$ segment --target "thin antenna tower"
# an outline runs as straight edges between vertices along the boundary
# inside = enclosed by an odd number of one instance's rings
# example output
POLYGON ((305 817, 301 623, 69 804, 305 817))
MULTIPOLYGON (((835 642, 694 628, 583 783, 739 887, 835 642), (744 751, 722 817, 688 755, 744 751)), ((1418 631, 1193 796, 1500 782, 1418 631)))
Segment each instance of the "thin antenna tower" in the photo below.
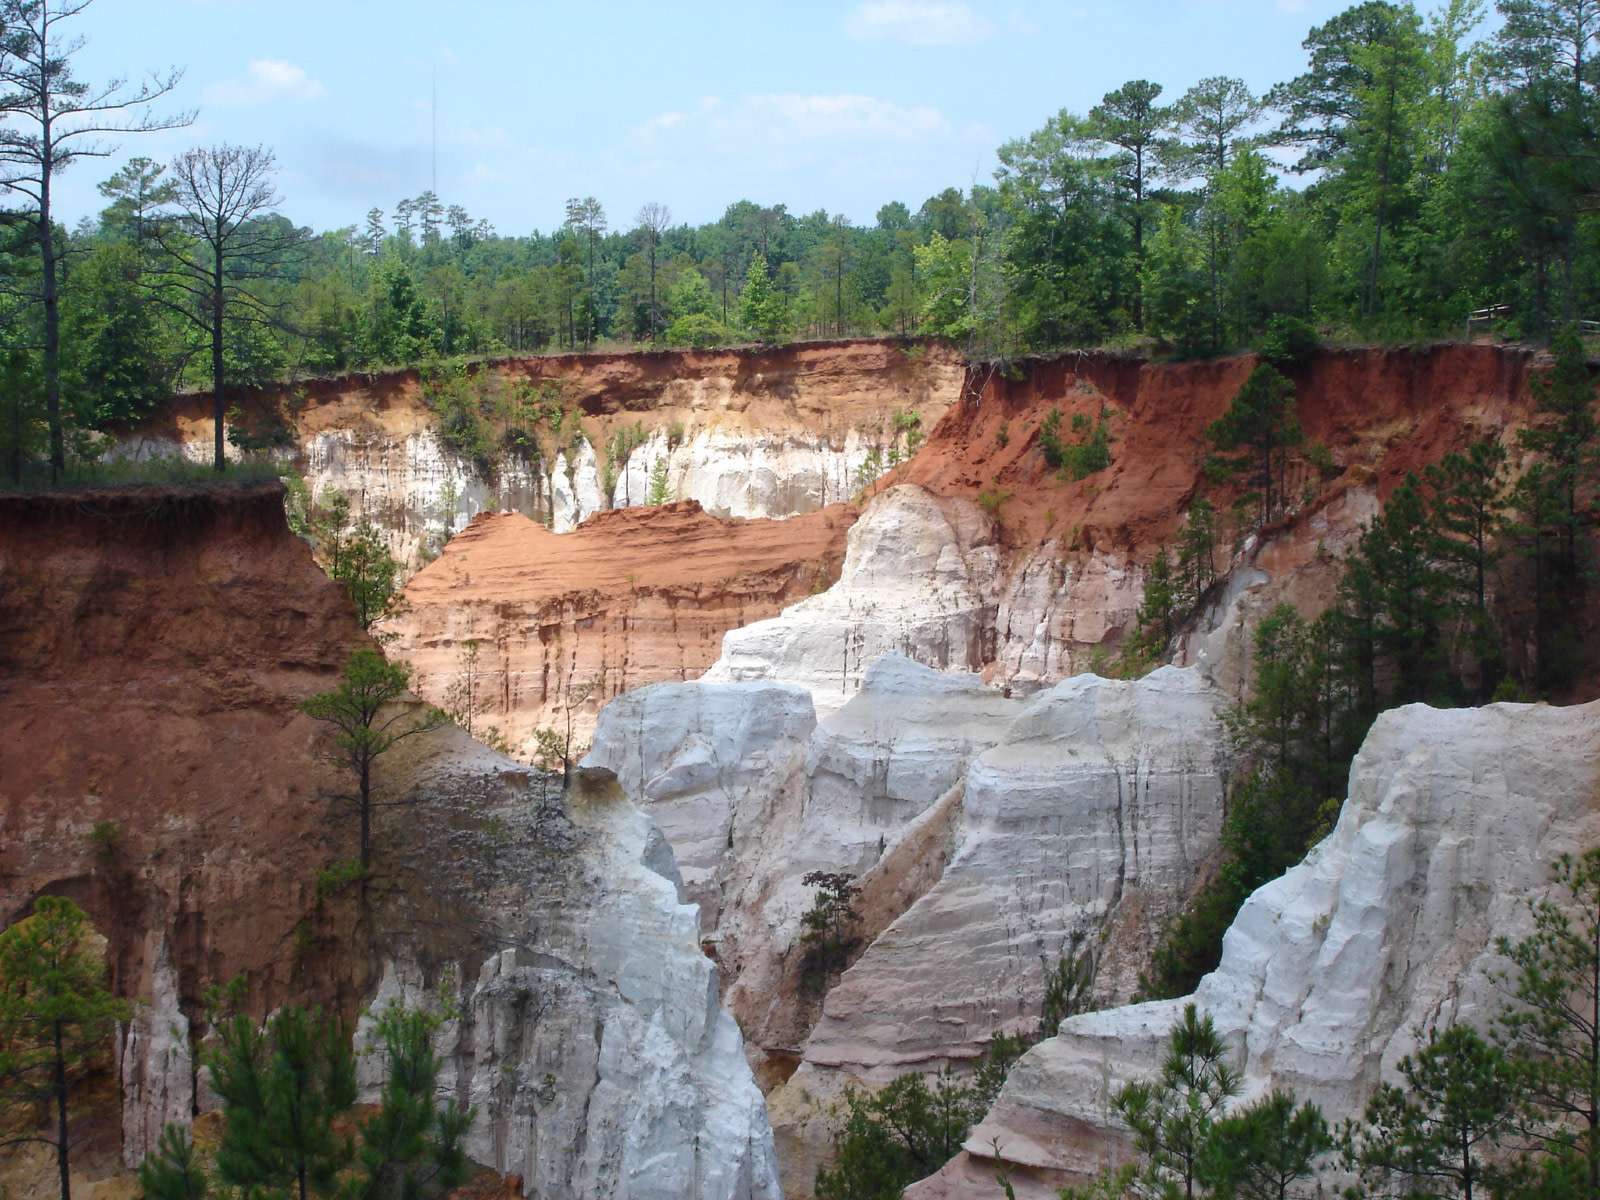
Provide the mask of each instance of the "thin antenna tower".
POLYGON ((435 55, 432 71, 432 97, 431 101, 432 137, 432 191, 437 197, 437 60, 435 55))

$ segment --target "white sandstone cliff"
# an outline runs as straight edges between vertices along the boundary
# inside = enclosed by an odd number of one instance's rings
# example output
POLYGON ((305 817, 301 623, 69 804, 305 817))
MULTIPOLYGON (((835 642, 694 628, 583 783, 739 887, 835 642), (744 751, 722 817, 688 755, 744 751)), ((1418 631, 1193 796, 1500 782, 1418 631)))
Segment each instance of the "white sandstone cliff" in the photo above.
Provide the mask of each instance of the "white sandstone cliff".
POLYGON ((898 485, 876 496, 849 534, 840 580, 825 592, 793 605, 777 617, 726 633, 721 658, 702 678, 707 683, 764 680, 801 684, 811 691, 820 716, 838 710, 860 687, 867 669, 885 653, 895 653, 940 670, 981 671, 994 618, 982 588, 998 571, 998 556, 991 525, 975 506, 959 500, 944 506, 916 485, 898 485))
MULTIPOLYGON (((1600 842, 1600 703, 1570 708, 1498 704, 1479 709, 1442 711, 1414 704, 1380 716, 1352 767, 1350 793, 1334 831, 1298 866, 1250 896, 1225 937, 1222 961, 1192 997, 1242 1059, 1248 1096, 1278 1086, 1319 1102, 1333 1120, 1355 1114, 1371 1091, 1428 1030, 1463 1020, 1482 1027, 1507 994, 1493 977, 1508 966, 1494 949, 1498 936, 1516 940, 1532 931, 1527 901, 1547 895, 1550 861, 1600 842)), ((1187 999, 1134 1005, 1075 1017, 1018 1063, 990 1114, 968 1139, 965 1154, 908 1196, 1000 1197, 990 1157, 997 1142, 1020 1194, 1048 1195, 1055 1184, 1127 1158, 1130 1151, 1109 1100, 1120 1083, 1153 1074, 1187 999)))
MULTIPOLYGON (((686 900, 669 845, 649 818, 625 798, 610 771, 582 770, 563 800, 527 769, 452 731, 437 736, 443 752, 422 750, 404 812, 406 835, 388 864, 375 926, 384 977, 356 1033, 362 1081, 371 1100, 383 1080, 384 1062, 374 1050, 374 1017, 396 999, 446 1015, 434 1038, 444 1064, 438 1093, 479 1109, 464 1146, 472 1160, 521 1177, 529 1200, 780 1200, 771 1132, 736 1022, 720 1007, 717 969, 699 948, 699 911, 686 900)), ((122 1044, 125 1155, 132 1166, 168 1119, 187 1124, 197 1090, 204 1109, 215 1102, 195 1075, 187 1025, 175 1006, 176 984, 158 972, 156 1001, 134 1022, 122 1044)))
POLYGON ((787 1195, 804 1196, 829 1136, 819 1110, 851 1083, 882 1084, 903 1073, 976 1057, 996 1030, 1032 1028, 1044 995, 1045 974, 1072 943, 1094 946, 1102 998, 1127 998, 1157 930, 1188 898, 1217 843, 1228 762, 1215 692, 1196 671, 1167 667, 1138 682, 1079 676, 1025 701, 985 686, 975 675, 949 674, 888 653, 865 671, 859 691, 811 729, 806 691, 783 683, 661 684, 621 696, 603 710, 588 763, 609 767, 694 866, 693 885, 707 898, 703 933, 728 975, 727 1000, 752 1040, 752 1055, 798 1056, 799 1072, 771 1097, 787 1195), (860 878, 867 948, 820 1003, 801 992, 797 969, 802 918, 815 892, 802 881, 813 870, 852 873, 860 878))

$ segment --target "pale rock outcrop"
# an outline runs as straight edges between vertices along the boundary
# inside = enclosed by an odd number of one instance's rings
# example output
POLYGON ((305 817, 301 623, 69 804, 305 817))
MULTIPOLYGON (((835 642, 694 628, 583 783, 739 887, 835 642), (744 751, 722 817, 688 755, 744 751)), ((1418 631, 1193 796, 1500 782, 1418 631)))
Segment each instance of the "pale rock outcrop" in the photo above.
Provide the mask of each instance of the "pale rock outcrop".
POLYGON ((805 1028, 795 1026, 795 995, 784 984, 786 966, 813 893, 801 880, 812 870, 845 871, 866 877, 958 786, 972 757, 998 742, 1023 706, 970 675, 947 675, 889 653, 865 672, 862 689, 837 712, 816 724, 805 689, 777 683, 659 684, 625 694, 603 709, 587 763, 613 769, 629 795, 662 825, 685 867, 687 889, 703 898, 703 933, 729 975, 729 1003, 759 1046, 797 1048, 805 1028))
POLYGON ((1088 668, 1091 653, 1116 634, 1131 627, 1143 593, 1145 570, 1125 553, 1096 550, 1067 555, 1054 538, 1018 561, 994 583, 991 595, 995 613, 994 660, 987 668, 987 677, 1023 693, 1051 685, 1088 668))
POLYGON ((809 694, 798 686, 768 683, 659 683, 622 694, 602 709, 586 764, 602 765, 615 772, 625 793, 646 810, 671 844, 690 900, 700 906, 702 933, 713 940, 720 923, 725 892, 737 872, 739 862, 772 841, 775 829, 786 823, 785 813, 801 808, 806 748, 817 723, 809 694))
POLYGON ((138 1166, 147 1152, 154 1149, 167 1123, 187 1126, 191 1119, 195 1097, 195 1065, 188 1018, 181 1009, 177 976, 164 935, 154 956, 149 1001, 140 1004, 122 1032, 118 1045, 118 1070, 122 1092, 123 1161, 130 1169, 138 1166))
POLYGON ((1216 691, 1193 669, 1163 668, 1136 682, 1077 676, 1027 700, 888 652, 865 671, 858 691, 811 729, 805 690, 775 682, 661 684, 622 696, 604 709, 588 764, 605 766, 661 825, 689 868, 689 887, 710 898, 702 933, 728 973, 727 1001, 751 1037, 753 1057, 801 1053, 799 1072, 770 1097, 788 1195, 805 1195, 830 1133, 817 1112, 851 1083, 883 1084, 900 1074, 976 1057, 996 1030, 1032 1028, 1049 971, 1065 949, 1091 947, 1098 964, 1096 995, 1113 1000, 1129 996, 1158 931, 1188 897, 1217 844, 1229 763, 1216 691), (815 870, 852 873, 860 879, 868 947, 815 1011, 797 990, 796 957, 802 918, 814 895, 803 876, 815 870))
MULTIPOLYGON (((365 429, 331 428, 306 433, 294 446, 273 451, 276 460, 301 472, 312 498, 330 489, 350 499, 352 519, 369 521, 380 530, 399 560, 414 567, 435 554, 480 511, 517 511, 550 523, 555 532, 565 532, 604 507, 594 451, 586 439, 578 439, 570 461, 565 451, 546 464, 510 457, 500 463, 492 481, 484 477, 470 459, 445 446, 435 429, 425 427, 402 434, 365 429)), ((140 437, 113 446, 108 456, 138 460, 176 456, 195 462, 210 461, 211 440, 140 437)), ((225 450, 235 460, 241 453, 230 445, 225 450)))
POLYGON ((808 1195, 816 1166, 826 1155, 831 1131, 819 1115, 850 1086, 879 1086, 900 1075, 977 1057, 996 1030, 1032 1031, 1050 972, 1063 954, 1088 954, 1095 967, 1094 995, 1103 1001, 1131 995, 1155 937, 1188 898, 1217 846, 1229 763, 1214 689, 1194 670, 1165 667, 1136 682, 1077 676, 1033 697, 996 745, 975 756, 968 768, 952 856, 936 882, 878 936, 826 997, 797 1072, 770 1101, 787 1195, 808 1195))
POLYGON ((791 606, 780 616, 727 633, 721 658, 702 678, 707 682, 774 680, 801 684, 811 691, 820 716, 836 711, 860 688, 866 669, 889 651, 940 670, 979 671, 990 656, 994 613, 984 598, 985 585, 999 567, 990 524, 976 507, 961 500, 942 505, 923 488, 900 484, 877 495, 851 531, 840 580, 826 592, 791 606))
MULTIPOLYGON (((1291 1088, 1338 1118, 1357 1113, 1365 1098, 1428 1029, 1463 1021, 1482 1027, 1507 994, 1492 978, 1508 966, 1494 949, 1498 936, 1515 940, 1531 932, 1528 902, 1548 895, 1549 863, 1561 853, 1577 853, 1600 842, 1600 703, 1570 708, 1498 704, 1479 709, 1441 711, 1415 704, 1381 715, 1353 764, 1349 795, 1334 831, 1298 866, 1250 896, 1225 937, 1222 961, 1192 997, 1243 1060, 1247 1096, 1272 1087, 1291 1088)), ((1108 1098, 1121 1083, 1153 1073, 1186 1000, 1142 1004, 1075 1017, 1018 1063, 993 1109, 967 1140, 966 1155, 910 1193, 919 1197, 1000 1195, 989 1159, 996 1138, 1004 1159, 1018 1166, 1019 1194, 1047 1195, 1055 1182, 1085 1175, 1129 1154, 1108 1098)))
MULTIPOLYGON (((362 1045, 374 1041, 374 1015, 393 999, 434 1006, 444 991, 460 1016, 438 1029, 440 1051, 455 1074, 440 1089, 479 1110, 465 1147, 473 1159, 522 1178, 530 1198, 779 1200, 772 1144, 761 1095, 746 1063, 739 1027, 719 1005, 717 969, 699 950, 697 909, 687 902, 670 850, 650 819, 626 800, 609 770, 581 769, 560 806, 518 765, 461 739, 464 749, 425 773, 417 787, 449 810, 490 814, 500 832, 458 894, 488 924, 490 955, 433 972, 432 990, 415 954, 395 956, 357 1036, 362 1045)), ((416 853, 436 862, 439 848, 420 845, 416 853)), ((375 1088, 380 1075, 369 1066, 366 1084, 375 1088)))
POLYGON ((807 1062, 868 1073, 979 1055, 993 1029, 1035 1021, 1047 972, 1075 937, 1093 947, 1098 961, 1097 994, 1113 999, 1131 995, 1151 938, 1187 899, 1217 845, 1229 764, 1215 693, 1196 671, 1165 667, 1136 682, 1080 675, 1036 696, 995 746, 978 755, 968 771, 956 852, 939 881, 880 937, 831 992, 805 1051, 807 1062))
POLYGON ((894 434, 880 429, 849 429, 841 436, 823 434, 809 437, 798 431, 775 433, 731 429, 713 425, 675 436, 671 430, 657 429, 630 456, 618 476, 613 498, 615 508, 648 503, 652 471, 664 460, 669 491, 673 499, 693 498, 715 516, 742 518, 781 518, 849 501, 870 478, 869 459, 876 452, 879 463, 892 447, 894 434))
POLYGON ((806 749, 799 807, 780 827, 782 836, 736 866, 731 899, 719 930, 721 959, 729 971, 728 1002, 761 1046, 798 1050, 807 1030, 794 991, 792 956, 815 891, 802 881, 812 871, 845 872, 861 878, 870 922, 860 933, 871 938, 921 892, 873 902, 878 889, 904 892, 905 876, 917 863, 896 864, 896 879, 877 881, 873 871, 895 859, 896 848, 961 784, 971 759, 999 741, 1023 706, 970 675, 945 675, 895 654, 886 654, 866 671, 860 691, 818 725, 806 749))

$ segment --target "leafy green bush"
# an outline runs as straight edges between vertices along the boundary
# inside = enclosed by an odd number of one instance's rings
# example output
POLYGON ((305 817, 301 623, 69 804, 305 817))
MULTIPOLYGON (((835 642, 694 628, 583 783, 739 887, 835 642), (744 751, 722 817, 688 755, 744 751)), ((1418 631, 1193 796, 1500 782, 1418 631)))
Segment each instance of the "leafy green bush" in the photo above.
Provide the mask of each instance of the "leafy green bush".
POLYGON ((94 847, 97 858, 104 862, 114 861, 117 853, 117 847, 122 835, 121 829, 114 821, 104 819, 96 821, 86 839, 94 847))
POLYGON ((697 348, 732 345, 740 340, 735 330, 706 313, 692 313, 677 318, 666 329, 664 340, 668 345, 697 348))
POLYGON ((1304 360, 1322 345, 1316 330, 1307 321, 1291 316, 1279 314, 1268 319, 1263 333, 1257 343, 1258 352, 1267 361, 1280 366, 1304 360))
POLYGON ((1074 480, 1081 480, 1110 466, 1113 460, 1110 448, 1111 438, 1108 422, 1102 417, 1092 423, 1086 414, 1074 414, 1071 425, 1073 433, 1080 435, 1081 441, 1066 441, 1061 432, 1063 416, 1059 409, 1052 409, 1040 425, 1040 448, 1047 465, 1074 480))
POLYGON ((351 884, 359 882, 367 877, 369 873, 357 859, 335 861, 326 868, 319 870, 316 875, 316 893, 319 900, 325 900, 347 889, 351 884))

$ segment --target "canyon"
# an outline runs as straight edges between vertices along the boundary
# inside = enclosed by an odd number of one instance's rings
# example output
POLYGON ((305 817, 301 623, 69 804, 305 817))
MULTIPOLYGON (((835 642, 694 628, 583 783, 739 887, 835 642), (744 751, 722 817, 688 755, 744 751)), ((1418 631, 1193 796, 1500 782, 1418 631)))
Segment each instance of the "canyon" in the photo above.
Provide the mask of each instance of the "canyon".
MULTIPOLYGON (((315 872, 349 849, 317 800, 336 786, 313 724, 295 709, 364 640, 348 601, 287 530, 278 488, 0 499, 4 707, 23 737, 0 756, 0 919, 45 891, 73 896, 106 936, 115 986, 150 1001, 120 1045, 124 1152, 132 1162, 165 1120, 189 1118, 205 1099, 196 1046, 206 988, 244 973, 260 1011, 293 999, 369 1016, 394 996, 441 1012, 452 1094, 480 1105, 471 1156, 540 1196, 808 1197, 846 1090, 978 1059, 996 1032, 1033 1033, 1049 973, 1068 956, 1089 968, 1096 1011, 1070 1019, 1026 1055, 960 1157, 914 1194, 998 1197, 996 1154, 1022 1194, 1044 1196, 1130 1154, 1108 1107, 1109 1088, 1150 1071, 1181 1003, 1132 1004, 1157 937, 1216 867, 1224 802, 1237 771, 1225 716, 1247 691, 1251 629, 1280 600, 1313 614, 1333 599, 1341 556, 1405 474, 1485 436, 1503 442, 1520 470, 1532 351, 1487 345, 1323 350, 1288 366, 1310 450, 1294 462, 1289 513, 1265 527, 1230 517, 1217 550, 1219 578, 1180 633, 1172 662, 1134 680, 1102 677, 1133 624, 1150 566, 1202 494, 1226 515, 1244 488, 1206 479, 1204 427, 1223 413, 1257 360, 1159 364, 1103 352, 970 365, 938 345, 883 340, 729 351, 569 356, 484 364, 506 384, 555 388, 583 431, 561 454, 481 464, 448 449, 416 373, 319 381, 241 398, 247 412, 282 415, 288 440, 273 452, 315 491, 338 489, 408 565, 403 607, 375 629, 428 702, 467 682, 510 757, 448 729, 417 738, 383 764, 396 798, 369 920, 348 897, 318 898, 315 872), (800 940, 815 871, 853 875, 860 919, 846 969, 818 981, 800 940), (1078 481, 1044 463, 1039 437, 1051 412, 1109 425, 1113 464, 1078 481), (548 729, 590 746, 568 789, 526 764, 548 729), (119 829, 114 859, 97 856, 86 835, 98 819, 119 829), (624 464, 606 455, 622 429, 637 429, 624 464), (663 461, 673 499, 645 504, 663 461)), ((1411 1045, 1421 1022, 1481 1018, 1496 934, 1515 935, 1555 853, 1593 843, 1596 708, 1501 705, 1449 713, 1414 706, 1385 715, 1358 757, 1339 824, 1305 862, 1246 903, 1198 997, 1241 1056, 1252 1093, 1283 1083, 1348 1113, 1411 1045)), ((205 453, 207 400, 198 396, 122 440, 121 454, 205 453)))
POLYGON ((1580 854, 1600 842, 1600 703, 1565 708, 1512 703, 1448 712, 1414 704, 1380 716, 1352 767, 1350 793, 1334 830, 1297 866, 1250 897, 1225 936, 1222 962, 1192 996, 1073 1016, 1017 1064, 987 1119, 970 1133, 963 1153, 937 1176, 908 1190, 910 1198, 1005 1196, 994 1175, 997 1162, 1014 1168, 1009 1178, 1018 1197, 1053 1197, 1057 1187, 1134 1157, 1125 1128, 1111 1115, 1110 1096, 1122 1083, 1154 1075, 1186 1003, 1210 1015, 1244 1073, 1243 1101, 1280 1087, 1321 1104, 1328 1113, 1357 1113, 1373 1090, 1434 1031, 1462 1021, 1483 1029, 1505 1000, 1510 961, 1496 946, 1500 937, 1514 942, 1534 932, 1531 904, 1565 899, 1550 883, 1550 866, 1560 854, 1580 854))
POLYGON ((0 613, 6 682, 0 703, 15 735, 0 748, 0 910, 9 924, 46 892, 76 900, 106 939, 112 986, 144 1002, 118 1041, 123 1164, 133 1167, 168 1120, 185 1125, 214 1104, 201 1065, 211 990, 239 978, 259 1014, 285 1003, 318 1004, 353 1019, 398 996, 451 1017, 439 1034, 451 1067, 446 1090, 480 1111, 467 1148, 478 1162, 524 1179, 529 1195, 695 1196, 713 1200, 767 1200, 778 1195, 770 1129, 734 1021, 720 1008, 715 967, 699 952, 696 910, 684 901, 670 849, 605 771, 585 772, 570 792, 448 727, 400 743, 380 761, 374 874, 369 888, 326 890, 318 872, 354 853, 351 821, 330 822, 343 781, 333 776, 321 732, 296 703, 332 683, 348 651, 366 644, 348 598, 285 525, 281 485, 0 497, 0 613))
MULTIPOLYGON (((962 358, 943 346, 890 339, 872 339, 786 348, 557 355, 498 361, 475 371, 497 396, 516 389, 550 398, 565 420, 536 447, 496 454, 491 467, 454 447, 440 433, 438 372, 420 370, 319 379, 242 391, 232 407, 240 424, 266 431, 265 443, 302 475, 313 497, 331 489, 349 498, 354 516, 377 525, 408 570, 420 567, 480 512, 518 512, 562 534, 601 510, 643 505, 649 497, 651 470, 664 462, 670 494, 721 518, 786 517, 850 500, 867 459, 906 450, 911 419, 930 429, 956 399, 966 379, 962 358)), ((182 397, 169 412, 122 434, 115 453, 134 458, 177 455, 204 462, 210 456, 213 405, 208 393, 182 397)))

